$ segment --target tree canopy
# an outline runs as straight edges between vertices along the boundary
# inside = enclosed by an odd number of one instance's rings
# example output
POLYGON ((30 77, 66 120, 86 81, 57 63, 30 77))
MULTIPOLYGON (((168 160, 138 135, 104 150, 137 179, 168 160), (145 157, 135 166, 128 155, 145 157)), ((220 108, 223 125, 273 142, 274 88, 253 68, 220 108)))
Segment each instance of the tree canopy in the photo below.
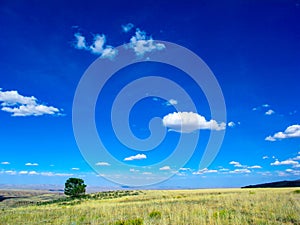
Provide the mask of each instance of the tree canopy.
POLYGON ((64 194, 73 197, 78 197, 85 194, 86 189, 86 185, 84 184, 84 180, 79 178, 70 178, 66 181, 65 185, 64 194))

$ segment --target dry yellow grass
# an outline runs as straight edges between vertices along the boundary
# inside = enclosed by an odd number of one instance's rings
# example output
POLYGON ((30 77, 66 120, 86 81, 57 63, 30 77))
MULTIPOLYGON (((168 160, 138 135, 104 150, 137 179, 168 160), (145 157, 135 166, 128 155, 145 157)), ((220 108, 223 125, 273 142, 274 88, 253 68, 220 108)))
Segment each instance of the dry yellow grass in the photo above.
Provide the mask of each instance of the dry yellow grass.
POLYGON ((196 190, 155 190, 139 192, 139 195, 127 196, 110 199, 85 199, 63 204, 59 203, 38 206, 38 205, 14 208, 7 208, 0 211, 0 224, 6 225, 31 224, 63 224, 67 225, 92 224, 146 224, 173 225, 180 224, 184 225, 193 224, 197 225, 214 224, 226 225, 245 224, 257 224, 300 225, 300 194, 295 192, 296 189, 290 188, 283 188, 281 189, 218 189, 196 190))

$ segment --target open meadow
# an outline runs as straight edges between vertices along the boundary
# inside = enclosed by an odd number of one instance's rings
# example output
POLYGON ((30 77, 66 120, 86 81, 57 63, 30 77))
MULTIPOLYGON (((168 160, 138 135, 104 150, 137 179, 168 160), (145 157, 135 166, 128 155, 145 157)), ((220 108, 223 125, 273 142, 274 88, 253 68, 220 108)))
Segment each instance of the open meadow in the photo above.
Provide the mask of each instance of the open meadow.
POLYGON ((121 225, 146 224, 173 225, 180 224, 184 225, 191 224, 218 224, 222 225, 247 224, 262 224, 295 225, 300 224, 300 190, 296 188, 279 188, 277 189, 211 189, 189 190, 148 190, 144 191, 140 190, 127 190, 103 192, 88 195, 80 199, 70 199, 57 194, 48 194, 34 195, 24 198, 18 198, 6 199, 1 202, 0 217, 0 225, 37 224, 59 224, 72 225, 89 224, 93 225, 104 224, 121 225))

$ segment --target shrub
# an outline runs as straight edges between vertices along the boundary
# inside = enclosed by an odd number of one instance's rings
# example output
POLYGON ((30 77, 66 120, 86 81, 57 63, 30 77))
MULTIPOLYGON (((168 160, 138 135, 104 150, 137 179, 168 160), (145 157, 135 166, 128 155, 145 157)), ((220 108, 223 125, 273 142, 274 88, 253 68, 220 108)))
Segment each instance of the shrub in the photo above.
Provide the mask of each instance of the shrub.
POLYGON ((150 218, 153 219, 160 219, 162 214, 161 213, 160 211, 152 211, 149 215, 150 218))
POLYGON ((142 225, 143 223, 143 219, 139 218, 136 218, 134 219, 120 220, 115 223, 115 225, 142 225))

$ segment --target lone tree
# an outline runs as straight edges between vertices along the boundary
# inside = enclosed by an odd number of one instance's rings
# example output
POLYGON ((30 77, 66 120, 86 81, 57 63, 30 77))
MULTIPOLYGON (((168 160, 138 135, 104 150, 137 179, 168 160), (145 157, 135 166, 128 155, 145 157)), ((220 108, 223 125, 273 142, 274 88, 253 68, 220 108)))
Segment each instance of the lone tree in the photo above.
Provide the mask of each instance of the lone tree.
POLYGON ((70 178, 66 181, 65 185, 64 194, 73 197, 78 197, 85 194, 86 188, 85 190, 86 186, 84 183, 84 180, 79 178, 70 178))

